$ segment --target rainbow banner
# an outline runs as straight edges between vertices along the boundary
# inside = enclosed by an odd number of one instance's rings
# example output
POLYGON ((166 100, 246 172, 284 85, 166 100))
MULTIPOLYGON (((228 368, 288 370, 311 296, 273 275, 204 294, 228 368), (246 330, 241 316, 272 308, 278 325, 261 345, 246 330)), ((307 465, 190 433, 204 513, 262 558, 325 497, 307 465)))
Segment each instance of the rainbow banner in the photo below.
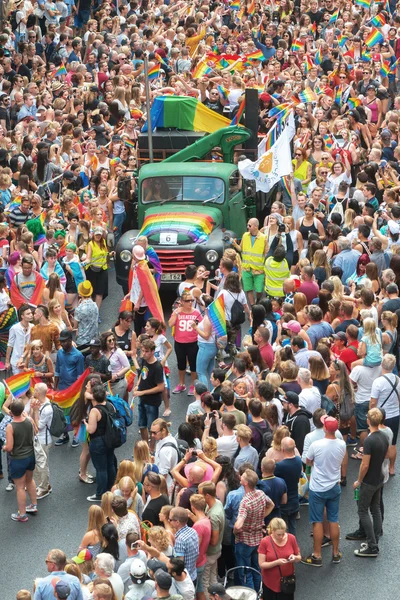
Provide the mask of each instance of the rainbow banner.
POLYGON ((231 122, 230 125, 238 125, 243 114, 245 106, 245 99, 243 99, 239 107, 237 112, 231 122))
POLYGON ((212 217, 202 213, 186 212, 168 212, 170 213, 152 214, 145 217, 139 236, 149 236, 164 231, 168 231, 172 230, 180 233, 189 235, 195 243, 202 243, 206 241, 213 228, 212 217))
POLYGON ((373 29, 371 33, 369 34, 365 40, 365 44, 370 48, 377 44, 379 44, 383 43, 384 39, 384 37, 381 32, 376 29, 373 29))
POLYGON ((51 400, 59 405, 62 409, 70 409, 79 397, 85 380, 90 373, 90 369, 88 367, 77 380, 70 386, 64 390, 56 391, 49 391, 48 395, 51 400))
POLYGON ((4 380, 4 384, 5 384, 9 391, 14 397, 18 397, 26 393, 30 389, 31 383, 31 378, 34 374, 34 369, 27 371, 14 375, 4 380))
POLYGON ((214 332, 216 336, 220 337, 228 335, 227 334, 226 320, 225 313, 225 308, 224 297, 222 294, 207 307, 208 315, 210 321, 214 332))
POLYGON ((372 18, 370 22, 371 24, 372 25, 379 28, 380 28, 387 24, 386 23, 385 17, 381 14, 378 14, 372 18))
POLYGON ((154 80, 158 78, 160 74, 160 66, 159 64, 149 69, 148 74, 148 80, 150 81, 154 80))

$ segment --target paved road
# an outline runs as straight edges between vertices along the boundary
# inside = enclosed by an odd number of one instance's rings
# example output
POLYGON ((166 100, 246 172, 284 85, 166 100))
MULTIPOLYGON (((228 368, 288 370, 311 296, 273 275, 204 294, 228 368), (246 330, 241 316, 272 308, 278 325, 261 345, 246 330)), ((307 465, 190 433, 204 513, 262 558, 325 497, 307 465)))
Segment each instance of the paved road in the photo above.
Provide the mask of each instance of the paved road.
MULTIPOLYGON (((70 558, 75 555, 81 539, 86 529, 88 504, 85 497, 94 492, 93 487, 82 483, 78 480, 79 449, 63 446, 51 450, 50 465, 53 494, 39 502, 39 514, 30 518, 28 523, 22 524, 11 521, 10 515, 16 508, 15 492, 5 493, 6 480, 0 481, 0 538, 1 550, 0 573, 0 600, 14 600, 17 591, 22 588, 31 589, 34 578, 46 576, 45 558, 49 548, 62 548, 70 558)), ((399 521, 397 515, 400 475, 391 479, 385 488, 385 512, 384 535, 380 544, 381 554, 378 559, 361 559, 354 556, 353 551, 357 546, 357 542, 349 542, 344 539, 345 533, 354 530, 357 525, 356 508, 351 485, 343 489, 341 504, 341 523, 342 535, 341 546, 344 556, 341 565, 333 565, 330 561, 331 548, 323 549, 324 567, 319 569, 299 565, 297 569, 298 589, 295 600, 310 600, 323 598, 327 600, 371 598, 382 600, 392 600, 399 597, 398 570, 398 552, 400 548, 399 521)), ((121 290, 110 273, 110 294, 102 309, 102 331, 113 324, 122 294, 121 290)), ((312 546, 307 518, 307 508, 303 506, 298 524, 298 540, 303 553, 310 553, 312 546)), ((171 397, 172 411, 172 424, 174 432, 182 419, 190 399, 183 395, 171 397)), ((131 458, 133 443, 138 437, 138 431, 134 424, 130 429, 127 445, 117 451, 118 459, 131 458)), ((359 462, 350 461, 348 482, 354 481, 359 462)), ((166 297, 164 309, 168 311, 171 304, 171 297, 166 297)), ((172 386, 176 386, 176 380, 172 376, 172 386)), ((172 374, 176 367, 172 361, 172 374)))

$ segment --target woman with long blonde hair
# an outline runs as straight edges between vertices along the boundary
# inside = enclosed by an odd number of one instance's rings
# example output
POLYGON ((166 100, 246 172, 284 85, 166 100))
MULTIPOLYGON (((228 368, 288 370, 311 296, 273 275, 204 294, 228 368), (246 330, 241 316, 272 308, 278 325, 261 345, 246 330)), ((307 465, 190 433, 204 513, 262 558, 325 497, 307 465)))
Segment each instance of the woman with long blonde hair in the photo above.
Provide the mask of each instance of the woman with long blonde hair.
POLYGON ((129 476, 124 476, 119 480, 117 488, 114 492, 115 496, 123 497, 127 502, 127 506, 129 510, 133 510, 137 515, 139 519, 141 519, 144 507, 144 503, 142 497, 138 492, 137 485, 134 480, 129 476))
POLYGON ((118 489, 119 481, 124 477, 130 477, 133 481, 135 485, 136 493, 135 491, 135 495, 138 491, 140 495, 143 495, 143 486, 141 482, 138 483, 138 481, 135 475, 135 470, 134 461, 126 459, 120 462, 116 476, 115 480, 114 485, 111 490, 114 493, 118 489))
POLYGON ((133 450, 133 470, 136 481, 143 482, 146 473, 150 471, 157 473, 159 472, 158 467, 154 464, 152 464, 151 459, 149 447, 146 441, 138 440, 135 444, 133 450))
POLYGON ((363 334, 358 349, 358 355, 362 358, 352 363, 352 369, 356 366, 361 365, 372 368, 380 365, 383 357, 382 344, 382 332, 377 328, 375 319, 371 317, 367 317, 362 321, 363 329, 363 334))
POLYGON ((332 293, 333 298, 338 300, 343 301, 344 295, 344 287, 339 277, 337 276, 333 276, 329 277, 329 279, 333 284, 334 285, 334 289, 332 293))
POLYGON ((312 265, 314 269, 314 275, 317 282, 320 287, 325 280, 329 278, 331 274, 331 269, 327 257, 326 252, 322 249, 318 249, 314 254, 312 262, 312 265))
POLYGON ((302 327, 307 323, 307 319, 306 314, 304 310, 307 305, 307 298, 304 293, 299 292, 295 292, 293 299, 293 303, 296 313, 297 320, 302 327))
POLYGON ((397 343, 397 328, 398 318, 396 314, 390 311, 383 311, 381 315, 381 320, 384 330, 382 337, 382 350, 384 355, 389 353, 394 355, 397 343))
POLYGON ((115 519, 115 516, 111 506, 114 495, 111 491, 107 491, 102 495, 101 504, 101 509, 103 510, 105 517, 111 520, 115 519))
POLYGON ((79 547, 79 551, 86 548, 91 552, 93 559, 100 553, 103 541, 103 537, 101 531, 102 526, 107 522, 103 509, 97 505, 93 505, 89 507, 88 516, 88 524, 86 532, 83 537, 79 547))

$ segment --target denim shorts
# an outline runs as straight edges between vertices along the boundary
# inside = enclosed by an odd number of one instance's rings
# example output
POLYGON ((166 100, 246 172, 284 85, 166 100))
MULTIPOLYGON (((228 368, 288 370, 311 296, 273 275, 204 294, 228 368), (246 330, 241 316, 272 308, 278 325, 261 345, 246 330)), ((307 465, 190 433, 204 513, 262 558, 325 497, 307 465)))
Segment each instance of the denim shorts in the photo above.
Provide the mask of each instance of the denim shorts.
POLYGON ((326 508, 327 520, 329 522, 334 523, 338 522, 339 512, 339 505, 341 493, 341 488, 338 482, 333 488, 324 492, 315 492, 309 489, 309 523, 322 523, 324 520, 324 508, 326 508))
POLYGON ((13 480, 22 478, 27 471, 34 471, 35 467, 35 455, 33 454, 27 458, 17 459, 11 458, 10 467, 10 475, 13 480))
POLYGON ((196 593, 204 593, 203 576, 205 568, 206 565, 204 565, 200 567, 197 567, 197 574, 196 589, 196 593))
POLYGON ((139 398, 138 411, 138 426, 141 430, 146 428, 150 429, 151 425, 159 416, 159 407, 150 405, 144 404, 142 398, 139 398))
POLYGON ((355 403, 354 410, 354 414, 356 418, 356 423, 357 431, 363 431, 368 430, 367 416, 369 409, 369 401, 367 402, 359 403, 355 403))

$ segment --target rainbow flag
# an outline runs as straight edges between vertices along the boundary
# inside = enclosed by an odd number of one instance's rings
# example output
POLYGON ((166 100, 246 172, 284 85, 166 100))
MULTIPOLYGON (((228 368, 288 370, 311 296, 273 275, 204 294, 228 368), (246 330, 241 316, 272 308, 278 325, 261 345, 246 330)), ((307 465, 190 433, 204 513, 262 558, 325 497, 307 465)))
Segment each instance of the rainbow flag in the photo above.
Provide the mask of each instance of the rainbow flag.
POLYGON ((63 76, 67 75, 67 71, 64 65, 63 65, 56 70, 52 72, 51 71, 51 76, 54 77, 63 76))
POLYGON ((147 237, 159 232, 171 230, 187 235, 192 238, 194 243, 201 243, 207 240, 213 228, 213 222, 211 217, 202 213, 197 213, 196 212, 169 212, 157 214, 148 214, 145 218, 139 235, 147 237))
POLYGON ((231 122, 230 125, 238 125, 243 114, 245 106, 245 99, 243 99, 239 107, 237 112, 231 122))
POLYGON ((243 5, 238 12, 236 17, 235 22, 240 22, 243 16, 244 16, 245 8, 243 5))
POLYGON ((370 22, 371 24, 372 25, 379 28, 383 27, 386 23, 385 17, 381 14, 378 14, 372 18, 370 22))
POLYGON ((272 108, 268 113, 268 115, 269 117, 278 116, 280 113, 285 111, 291 107, 291 103, 287 102, 285 103, 283 103, 272 108))
POLYGON ((313 23, 309 26, 310 30, 311 31, 313 35, 315 35, 317 30, 317 25, 315 21, 314 23, 313 23))
POLYGON ((20 207, 21 203, 22 197, 18 195, 10 203, 7 208, 7 212, 9 212, 15 209, 16 208, 20 207))
POLYGON ((239 10, 240 8, 240 0, 231 0, 230 5, 230 9, 235 10, 239 10))
POLYGON ((301 40, 297 39, 292 43, 291 50, 293 52, 298 52, 296 51, 304 50, 304 46, 301 40))
POLYGON ((365 44, 370 48, 377 44, 379 44, 383 43, 384 39, 384 37, 381 32, 376 29, 373 29, 370 34, 369 34, 365 40, 365 44))
POLYGON ((315 58, 315 64, 317 65, 321 65, 323 57, 322 55, 321 48, 319 47, 316 53, 315 58))
POLYGON ((148 80, 150 81, 154 80, 158 78, 160 74, 160 66, 159 64, 149 69, 148 74, 148 80))
POLYGON ((361 100, 357 98, 348 98, 347 102, 346 102, 350 110, 355 109, 359 106, 361 105, 361 100))
POLYGON ((115 165, 120 163, 121 161, 120 157, 115 157, 110 160, 110 166, 115 166, 115 165))
POLYGON ((341 91, 339 87, 336 87, 334 103, 338 105, 339 107, 341 106, 342 98, 342 89, 341 91))
POLYGON ((303 92, 299 92, 298 95, 300 101, 304 103, 311 102, 316 102, 318 101, 318 97, 316 93, 310 88, 308 86, 303 92))
POLYGON ((204 61, 200 61, 192 72, 193 79, 197 79, 202 77, 212 72, 212 70, 204 61))
POLYGON ((329 134, 325 134, 323 137, 325 144, 326 149, 329 151, 333 149, 335 144, 334 138, 330 135, 329 134))
POLYGON ((146 260, 142 260, 136 264, 134 270, 134 276, 136 276, 139 282, 140 288, 143 294, 144 299, 151 315, 155 318, 164 323, 164 315, 162 306, 156 281, 151 272, 148 264, 146 260))
POLYGON ((290 198, 291 198, 291 183, 289 177, 290 176, 283 176, 281 180, 282 181, 282 185, 290 198))
POLYGON ((133 388, 136 377, 136 374, 131 368, 125 375, 124 377, 127 383, 127 391, 130 392, 133 388))
POLYGON ((391 66, 389 61, 384 61, 380 68, 380 75, 383 77, 387 77, 391 70, 391 66))
POLYGON ((305 57, 305 73, 307 74, 311 68, 312 68, 315 66, 308 54, 305 57))
POLYGON ((349 37, 343 34, 340 34, 338 37, 338 44, 340 48, 344 47, 344 46, 349 38, 349 37))
POLYGON ((370 62, 372 59, 372 54, 366 50, 362 50, 361 56, 361 60, 364 62, 370 62))
POLYGON ((330 19, 328 25, 333 25, 336 21, 338 19, 339 11, 337 10, 335 10, 330 17, 330 19))
POLYGON ((158 61, 161 64, 167 67, 168 67, 168 65, 158 53, 155 53, 155 57, 158 61))
POLYGON ((18 397, 26 393, 30 389, 31 383, 31 378, 34 374, 34 370, 30 370, 12 376, 4 380, 4 384, 5 384, 9 391, 14 397, 18 397))
POLYGON ((50 399, 64 409, 70 409, 79 397, 85 380, 90 373, 90 369, 88 367, 77 380, 77 381, 67 388, 63 390, 57 391, 49 391, 48 395, 50 399))
POLYGON ((250 5, 248 6, 247 7, 247 14, 252 17, 255 12, 255 0, 252 0, 250 5))
POLYGON ((369 9, 370 8, 371 0, 355 0, 355 4, 356 4, 365 9, 369 9))
POLYGON ((256 51, 247 55, 246 56, 246 60, 264 60, 264 56, 262 52, 259 50, 256 51))
POLYGON ((229 90, 228 90, 224 87, 221 85, 217 85, 217 88, 219 93, 224 99, 228 99, 229 90))
POLYGON ((138 120, 144 117, 142 116, 144 115, 142 111, 136 108, 132 108, 131 110, 130 108, 130 115, 132 119, 137 120, 138 120))
POLYGON ((354 61, 354 47, 351 47, 348 51, 343 54, 344 57, 347 56, 353 59, 354 61))
POLYGON ((124 139, 124 142, 125 146, 126 146, 130 148, 136 148, 136 146, 135 142, 132 141, 128 139, 124 139))
POLYGON ((224 297, 225 296, 221 295, 209 305, 207 310, 209 319, 211 323, 213 330, 216 336, 220 337, 228 335, 227 334, 226 320, 225 313, 225 308, 224 297))
POLYGON ((28 300, 22 295, 13 279, 11 283, 10 292, 10 296, 13 306, 18 310, 22 304, 27 304, 37 306, 42 302, 42 295, 45 284, 43 279, 40 274, 33 271, 35 275, 36 281, 36 286, 31 298, 28 300))

